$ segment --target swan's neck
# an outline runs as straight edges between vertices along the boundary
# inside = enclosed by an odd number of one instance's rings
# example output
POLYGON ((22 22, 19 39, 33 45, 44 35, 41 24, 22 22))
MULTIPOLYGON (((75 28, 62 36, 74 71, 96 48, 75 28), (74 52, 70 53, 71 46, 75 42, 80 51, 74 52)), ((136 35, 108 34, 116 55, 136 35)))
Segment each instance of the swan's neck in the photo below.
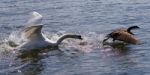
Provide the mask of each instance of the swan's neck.
POLYGON ((59 45, 64 39, 71 38, 76 38, 76 35, 65 35, 61 37, 57 40, 56 45, 59 45))

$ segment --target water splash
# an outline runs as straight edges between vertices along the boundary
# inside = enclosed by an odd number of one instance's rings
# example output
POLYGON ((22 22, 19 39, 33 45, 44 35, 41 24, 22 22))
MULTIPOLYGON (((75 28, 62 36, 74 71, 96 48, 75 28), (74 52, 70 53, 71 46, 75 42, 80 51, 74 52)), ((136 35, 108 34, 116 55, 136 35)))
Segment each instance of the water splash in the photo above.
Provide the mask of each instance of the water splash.
POLYGON ((70 49, 72 52, 72 49, 79 52, 88 53, 94 50, 95 49, 101 47, 99 46, 103 44, 101 43, 102 41, 105 37, 103 34, 99 34, 95 32, 88 32, 86 33, 81 33, 83 40, 68 39, 63 42, 63 47, 65 47, 68 51, 70 49), (87 35, 84 35, 85 34, 87 35))

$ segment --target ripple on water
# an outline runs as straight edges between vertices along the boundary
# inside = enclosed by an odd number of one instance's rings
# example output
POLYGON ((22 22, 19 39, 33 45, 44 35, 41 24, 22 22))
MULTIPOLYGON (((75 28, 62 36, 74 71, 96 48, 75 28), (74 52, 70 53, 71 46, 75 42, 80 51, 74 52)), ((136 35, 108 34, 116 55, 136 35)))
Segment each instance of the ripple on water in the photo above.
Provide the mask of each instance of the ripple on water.
POLYGON ((52 1, 44 0, 36 0, 38 1, 32 0, 25 1, 9 0, 0 0, 0 9, 1 7, 0 14, 0 38, 1 42, 0 49, 0 75, 37 75, 35 74, 43 75, 47 75, 51 74, 56 75, 150 75, 149 69, 150 69, 149 63, 150 63, 149 54, 150 56, 149 47, 150 43, 149 42, 149 25, 150 21, 149 17, 150 8, 149 4, 150 0, 115 0, 117 1, 111 0, 75 0, 77 1, 69 0, 71 1, 65 0, 56 0, 52 1), (64 41, 60 48, 63 52, 54 52, 50 51, 47 53, 35 56, 36 57, 20 58, 16 59, 17 55, 12 52, 9 47, 6 43, 7 40, 11 40, 16 42, 20 44, 21 42, 20 38, 18 33, 12 31, 17 31, 24 26, 26 22, 28 17, 28 13, 33 12, 31 11, 36 11, 44 15, 43 23, 47 25, 43 30, 48 37, 54 41, 56 41, 59 37, 61 35, 65 33, 78 33, 83 35, 84 40, 80 41, 74 40, 69 39, 64 41), (108 47, 104 48, 101 43, 104 38, 105 34, 109 33, 112 30, 119 27, 128 27, 132 25, 137 25, 141 27, 141 30, 135 31, 135 35, 142 43, 139 45, 125 45, 121 50, 117 48, 108 47), (6 39, 6 40, 3 44, 3 40, 6 39))

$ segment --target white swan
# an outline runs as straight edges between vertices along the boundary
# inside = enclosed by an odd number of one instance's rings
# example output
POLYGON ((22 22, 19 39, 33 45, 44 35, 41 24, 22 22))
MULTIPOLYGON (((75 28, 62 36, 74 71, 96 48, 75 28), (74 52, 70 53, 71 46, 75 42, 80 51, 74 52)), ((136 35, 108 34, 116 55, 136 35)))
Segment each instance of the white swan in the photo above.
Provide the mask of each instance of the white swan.
POLYGON ((26 39, 24 43, 18 46, 16 49, 20 49, 18 50, 23 51, 35 49, 42 49, 54 47, 58 47, 58 46, 64 39, 71 38, 80 39, 80 40, 82 39, 81 35, 69 34, 64 35, 61 37, 55 42, 51 42, 48 38, 44 36, 42 32, 41 32, 43 25, 39 25, 42 19, 42 17, 39 13, 35 12, 33 12, 33 15, 35 15, 33 19, 30 19, 33 21, 29 21, 27 22, 31 24, 29 25, 34 24, 31 26, 26 26, 24 30, 23 30, 21 35, 22 37, 22 38, 26 39), (39 21, 40 19, 40 22, 37 21, 39 21), (37 15, 37 19, 36 17, 37 15))

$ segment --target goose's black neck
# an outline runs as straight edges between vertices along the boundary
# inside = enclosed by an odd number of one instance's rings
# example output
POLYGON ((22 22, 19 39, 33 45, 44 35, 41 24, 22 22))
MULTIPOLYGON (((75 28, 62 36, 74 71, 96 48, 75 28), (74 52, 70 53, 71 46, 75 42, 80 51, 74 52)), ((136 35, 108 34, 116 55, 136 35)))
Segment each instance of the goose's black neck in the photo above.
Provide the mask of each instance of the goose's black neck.
POLYGON ((128 28, 127 31, 128 32, 133 35, 134 35, 131 31, 131 30, 140 28, 137 26, 132 26, 128 28))

